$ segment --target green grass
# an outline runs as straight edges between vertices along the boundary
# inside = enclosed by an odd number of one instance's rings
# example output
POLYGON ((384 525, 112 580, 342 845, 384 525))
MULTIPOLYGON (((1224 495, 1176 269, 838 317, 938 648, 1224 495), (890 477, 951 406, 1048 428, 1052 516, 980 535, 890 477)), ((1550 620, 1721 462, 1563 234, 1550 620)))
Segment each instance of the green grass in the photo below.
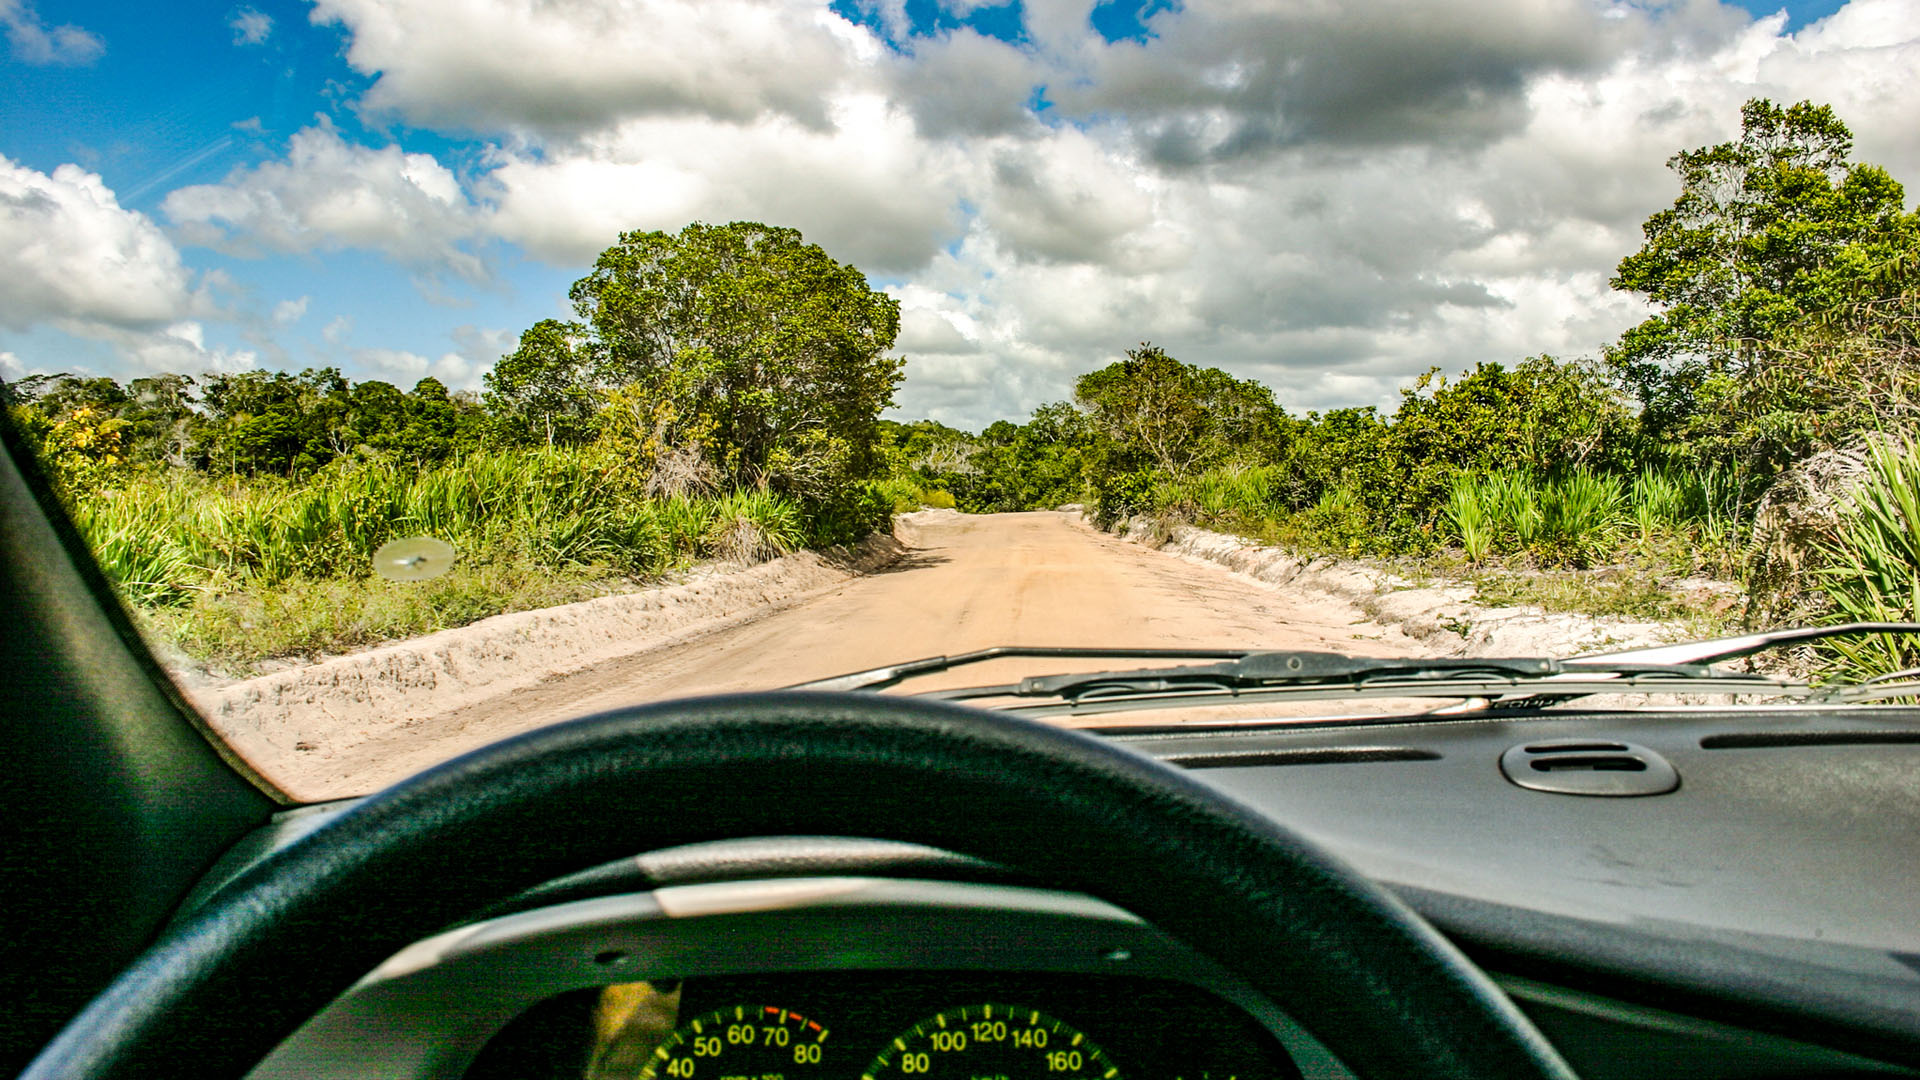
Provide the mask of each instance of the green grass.
MULTIPOLYGON (((1920 616, 1920 448, 1909 438, 1896 447, 1875 444, 1865 475, 1856 490, 1853 510, 1843 521, 1838 537, 1820 552, 1825 565, 1816 572, 1820 587, 1831 605, 1830 622, 1872 621, 1911 622, 1920 616)), ((1830 641, 1821 647, 1836 672, 1856 680, 1920 668, 1920 639, 1912 635, 1876 635, 1866 638, 1830 641)))
POLYGON ((494 614, 583 599, 642 582, 699 559, 719 557, 755 561, 794 551, 807 536, 808 525, 798 504, 768 492, 742 491, 706 498, 644 496, 626 461, 590 448, 477 454, 441 467, 419 470, 377 461, 330 467, 307 481, 213 479, 181 470, 134 476, 110 491, 75 498, 71 510, 108 576, 150 628, 190 656, 221 670, 243 674, 265 659, 330 653, 459 625, 494 614), (431 535, 454 544, 460 559, 448 575, 427 583, 393 583, 372 575, 370 555, 385 540, 412 535, 431 535))

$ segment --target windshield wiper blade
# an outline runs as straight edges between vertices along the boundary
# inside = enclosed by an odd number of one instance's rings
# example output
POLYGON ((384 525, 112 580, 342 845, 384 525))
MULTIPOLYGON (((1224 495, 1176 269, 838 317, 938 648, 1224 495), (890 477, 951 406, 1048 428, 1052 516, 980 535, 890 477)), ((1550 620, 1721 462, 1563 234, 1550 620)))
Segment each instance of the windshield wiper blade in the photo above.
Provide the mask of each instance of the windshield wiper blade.
POLYGON ((1834 638, 1886 634, 1920 635, 1920 623, 1898 622, 1857 622, 1839 625, 1779 630, 1700 641, 1581 656, 1574 659, 1583 662, 1618 661, 1659 664, 1706 664, 1749 656, 1774 648, 1834 638))
POLYGON ((1467 698, 1525 693, 1528 704, 1538 704, 1542 698, 1571 698, 1614 689, 1664 683, 1687 684, 1689 689, 1731 683, 1763 689, 1791 691, 1793 685, 1769 678, 1716 671, 1703 665, 1568 661, 1544 658, 1377 658, 1308 651, 1262 651, 1214 664, 1036 676, 1011 683, 926 692, 918 696, 955 701, 995 698, 1045 698, 1072 707, 1187 697, 1346 696, 1392 694, 1405 696, 1467 698))
POLYGON ((928 657, 793 685, 785 688, 793 690, 878 690, 896 685, 907 679, 992 660, 1006 658, 1178 659, 1235 659, 1249 656, 1258 650, 1247 649, 1124 648, 1023 646, 996 646, 958 654, 928 657))
MULTIPOLYGON (((917 696, 954 701, 1006 698, 1042 699, 1042 703, 1007 706, 1021 712, 1093 711, 1145 707, 1175 699, 1396 696, 1483 700, 1492 709, 1535 708, 1597 694, 1623 692, 1774 694, 1787 697, 1847 698, 1847 687, 1830 687, 1818 693, 1801 681, 1712 668, 1711 662, 1744 657, 1772 648, 1839 637, 1879 634, 1920 634, 1920 623, 1856 623, 1836 626, 1794 629, 1569 658, 1375 658, 1314 651, 1004 646, 915 660, 800 684, 790 689, 881 690, 914 678, 986 661, 1011 657, 1212 660, 1216 663, 1032 676, 1018 682, 925 692, 917 696)), ((1912 684, 1888 678, 1884 684, 1858 687, 1859 697, 1908 696, 1912 684)))

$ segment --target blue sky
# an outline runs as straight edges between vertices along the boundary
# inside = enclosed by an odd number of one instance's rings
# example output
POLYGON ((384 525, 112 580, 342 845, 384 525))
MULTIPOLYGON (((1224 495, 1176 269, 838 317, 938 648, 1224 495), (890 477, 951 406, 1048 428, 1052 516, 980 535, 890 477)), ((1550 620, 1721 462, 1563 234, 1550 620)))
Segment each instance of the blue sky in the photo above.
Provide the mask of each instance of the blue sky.
POLYGON ((1405 7, 1410 31, 1361 17, 1276 15, 1249 23, 1195 2, 980 3, 931 0, 734 0, 711 7, 653 0, 596 29, 528 23, 517 0, 449 9, 434 0, 104 6, 0 0, 11 52, 0 66, 0 153, 10 164, 0 320, 0 374, 72 369, 134 377, 159 364, 329 366, 407 384, 427 370, 468 388, 523 327, 565 310, 564 291, 617 230, 746 217, 795 225, 899 297, 907 308, 905 411, 976 426, 1062 395, 1074 374, 1142 339, 1274 383, 1297 408, 1383 401, 1424 366, 1593 349, 1641 310, 1603 285, 1638 220, 1670 198, 1659 164, 1675 148, 1729 137, 1738 101, 1754 94, 1834 99, 1869 150, 1897 169, 1920 159, 1897 87, 1918 68, 1912 0, 1836 3, 1598 7, 1576 0, 1494 0, 1405 7), (602 63, 568 60, 567 42, 604 42, 602 63), (1582 126, 1612 141, 1602 148, 1565 134, 1582 126), (502 55, 526 41, 524 68, 502 55))

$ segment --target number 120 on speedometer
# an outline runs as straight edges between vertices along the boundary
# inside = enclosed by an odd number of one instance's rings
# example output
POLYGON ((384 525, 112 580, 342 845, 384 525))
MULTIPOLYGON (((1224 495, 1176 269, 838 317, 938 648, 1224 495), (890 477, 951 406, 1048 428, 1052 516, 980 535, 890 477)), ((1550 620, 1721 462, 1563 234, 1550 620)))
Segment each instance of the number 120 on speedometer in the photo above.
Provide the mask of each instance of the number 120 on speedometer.
POLYGON ((861 1080, 915 1080, 923 1076, 939 1080, 1120 1080, 1121 1072, 1101 1049, 1076 1028, 1037 1010, 1013 1005, 985 1004, 946 1010, 920 1021, 891 1040, 870 1063, 861 1080))

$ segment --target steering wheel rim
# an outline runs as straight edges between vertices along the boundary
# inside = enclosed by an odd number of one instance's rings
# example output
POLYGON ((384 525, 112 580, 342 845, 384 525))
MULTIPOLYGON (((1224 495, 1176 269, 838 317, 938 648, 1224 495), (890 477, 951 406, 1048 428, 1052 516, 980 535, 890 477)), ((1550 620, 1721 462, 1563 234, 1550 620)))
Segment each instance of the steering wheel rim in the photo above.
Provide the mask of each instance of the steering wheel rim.
POLYGON ((1234 800, 1153 759, 1086 734, 954 705, 892 696, 792 692, 700 698, 623 709, 539 730, 465 755, 379 792, 243 874, 134 964, 44 1049, 22 1078, 240 1077, 310 1016, 396 950, 524 888, 639 851, 751 835, 849 835, 927 844, 1022 869, 1117 904, 1234 971, 1305 1026, 1362 1077, 1572 1079, 1572 1070, 1492 982, 1405 905, 1332 856, 1234 800))

